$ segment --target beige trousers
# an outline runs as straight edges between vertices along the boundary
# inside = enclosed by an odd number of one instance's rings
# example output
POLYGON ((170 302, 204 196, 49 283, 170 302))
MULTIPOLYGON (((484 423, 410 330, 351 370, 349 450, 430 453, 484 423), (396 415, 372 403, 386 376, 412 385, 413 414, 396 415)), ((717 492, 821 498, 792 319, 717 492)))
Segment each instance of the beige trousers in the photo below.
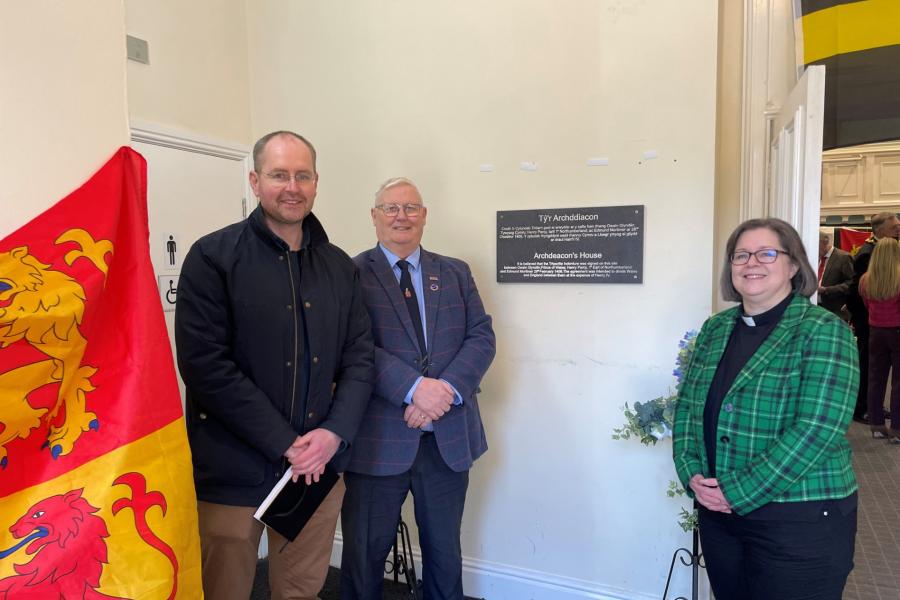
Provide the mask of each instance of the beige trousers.
MULTIPOLYGON (((263 525, 252 518, 256 508, 224 505, 200 501, 198 507, 202 562, 202 575, 204 595, 208 600, 247 600, 252 589, 263 525)), ((318 592, 322 589, 328 570, 336 525, 345 490, 342 478, 337 483, 294 542, 285 545, 287 539, 268 528, 269 564, 269 579, 272 600, 316 600, 318 592)))

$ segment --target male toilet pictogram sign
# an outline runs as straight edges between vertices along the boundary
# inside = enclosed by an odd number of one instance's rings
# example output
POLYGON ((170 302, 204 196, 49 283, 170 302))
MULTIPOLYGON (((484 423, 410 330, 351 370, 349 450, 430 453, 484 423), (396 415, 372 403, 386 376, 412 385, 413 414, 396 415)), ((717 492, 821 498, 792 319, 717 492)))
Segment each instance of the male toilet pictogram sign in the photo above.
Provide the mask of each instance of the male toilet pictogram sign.
POLYGON ((180 246, 177 234, 171 233, 165 233, 163 236, 163 248, 164 252, 163 257, 163 264, 165 269, 177 269, 180 265, 180 246))

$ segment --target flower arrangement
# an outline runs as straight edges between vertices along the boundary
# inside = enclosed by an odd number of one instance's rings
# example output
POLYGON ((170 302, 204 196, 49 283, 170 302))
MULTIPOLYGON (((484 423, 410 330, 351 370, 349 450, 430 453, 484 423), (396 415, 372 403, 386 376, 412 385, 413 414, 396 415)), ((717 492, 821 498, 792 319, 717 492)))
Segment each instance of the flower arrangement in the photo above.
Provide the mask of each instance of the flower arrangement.
MULTIPOLYGON (((633 409, 626 403, 622 410, 626 420, 624 425, 613 430, 612 438, 618 440, 626 440, 636 436, 644 445, 655 445, 664 438, 672 435, 675 407, 683 378, 695 350, 697 331, 689 330, 678 343, 679 348, 673 373, 676 379, 675 392, 644 402, 635 402, 633 409)), ((682 507, 679 517, 679 526, 686 532, 693 531, 697 525, 697 516, 696 511, 682 507)), ((682 497, 687 493, 676 481, 670 481, 666 494, 671 498, 682 497)))
POLYGON ((635 402, 633 409, 626 404, 622 410, 627 422, 621 427, 613 430, 613 440, 629 439, 633 436, 637 437, 644 445, 654 445, 660 440, 672 434, 675 405, 685 371, 693 354, 697 332, 693 330, 687 332, 679 342, 679 349, 676 359, 676 366, 672 373, 676 378, 675 392, 644 402, 635 402))

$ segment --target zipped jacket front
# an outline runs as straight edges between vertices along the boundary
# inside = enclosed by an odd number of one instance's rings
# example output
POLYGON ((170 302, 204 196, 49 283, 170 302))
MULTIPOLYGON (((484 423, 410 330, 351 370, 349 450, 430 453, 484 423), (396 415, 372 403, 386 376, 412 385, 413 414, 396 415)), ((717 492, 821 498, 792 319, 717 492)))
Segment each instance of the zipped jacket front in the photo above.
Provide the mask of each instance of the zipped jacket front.
POLYGON ((298 435, 319 427, 335 432, 343 441, 331 464, 341 471, 372 390, 374 351, 368 316, 362 303, 356 266, 344 252, 328 242, 324 229, 312 213, 304 219, 303 246, 295 253, 266 227, 259 207, 246 220, 210 234, 197 241, 186 256, 178 286, 175 330, 179 369, 187 390, 186 414, 198 500, 249 507, 259 503, 286 467, 282 455, 298 435))

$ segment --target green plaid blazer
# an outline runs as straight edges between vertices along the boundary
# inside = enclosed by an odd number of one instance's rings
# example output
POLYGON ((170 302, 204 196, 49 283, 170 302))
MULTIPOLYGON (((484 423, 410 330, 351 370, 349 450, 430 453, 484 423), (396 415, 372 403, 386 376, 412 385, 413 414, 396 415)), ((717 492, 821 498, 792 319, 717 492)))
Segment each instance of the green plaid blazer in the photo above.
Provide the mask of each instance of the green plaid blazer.
MULTIPOLYGON (((722 402, 717 431, 716 455, 717 477, 722 492, 737 514, 747 513, 770 502, 790 502, 845 498, 858 488, 851 464, 851 451, 846 436, 856 399, 858 384, 858 354, 850 328, 835 315, 810 303, 806 297, 795 296, 773 331, 739 373, 722 402)), ((705 322, 698 337, 693 357, 684 375, 675 412, 673 450, 675 466, 681 482, 691 496, 688 480, 697 473, 710 476, 703 436, 703 412, 710 386, 737 319, 738 306, 714 315, 705 322)))

